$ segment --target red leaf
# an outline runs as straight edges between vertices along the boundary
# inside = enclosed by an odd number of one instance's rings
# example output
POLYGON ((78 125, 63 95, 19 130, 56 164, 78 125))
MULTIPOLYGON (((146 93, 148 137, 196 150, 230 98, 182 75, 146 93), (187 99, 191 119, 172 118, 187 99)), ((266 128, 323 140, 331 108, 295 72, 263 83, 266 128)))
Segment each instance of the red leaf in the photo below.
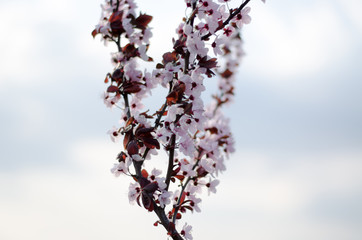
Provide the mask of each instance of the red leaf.
POLYGON ((147 147, 151 149, 157 148, 155 149, 160 149, 160 145, 158 141, 159 140, 157 140, 152 137, 144 137, 140 139, 142 140, 142 141, 145 145, 147 147))
POLYGON ((186 194, 186 192, 183 192, 181 197, 180 204, 181 206, 182 204, 185 200, 186 194))
POLYGON ((125 29, 123 28, 122 21, 123 11, 119 11, 117 12, 113 12, 109 19, 110 25, 112 32, 112 34, 117 36, 125 32, 125 29))
POLYGON ((144 178, 147 178, 148 176, 148 172, 144 169, 142 169, 141 173, 144 178))
POLYGON ((180 179, 178 180, 183 181, 185 177, 186 176, 180 175, 175 175, 175 178, 180 179))
POLYGON ((174 170, 173 171, 171 175, 173 176, 177 175, 177 174, 181 169, 180 165, 179 167, 178 167, 174 170))
POLYGON ((139 150, 139 148, 138 144, 136 140, 132 140, 128 143, 127 147, 127 151, 129 155, 131 155, 138 154, 139 150))
POLYGON ((138 48, 135 48, 134 44, 131 44, 129 43, 123 47, 122 50, 123 53, 126 58, 128 59, 132 57, 135 57, 139 55, 139 53, 137 49, 138 48))
POLYGON ((168 52, 164 54, 163 55, 163 59, 162 61, 164 65, 165 65, 170 62, 176 61, 177 60, 177 56, 175 50, 174 52, 170 53, 172 52, 168 52))
POLYGON ((150 181, 146 178, 144 178, 143 176, 139 178, 138 181, 141 187, 142 188, 143 188, 149 184, 150 184, 150 181))
POLYGON ((174 48, 176 52, 180 54, 184 54, 184 52, 183 48, 186 44, 186 38, 182 38, 177 40, 176 41, 174 44, 174 48))
POLYGON ((142 127, 138 127, 135 132, 136 137, 137 136, 140 136, 151 135, 150 133, 155 130, 154 129, 153 127, 145 128, 143 127, 145 125, 139 125, 142 126, 142 127))
POLYGON ((204 168, 200 166, 197 170, 196 170, 198 175, 196 176, 201 177, 205 177, 208 173, 204 168))
POLYGON ((177 103, 178 99, 179 101, 181 97, 182 97, 185 90, 185 85, 183 82, 179 82, 181 83, 176 84, 173 89, 168 95, 166 98, 167 100, 168 105, 172 104, 177 103))
POLYGON ((130 23, 132 23, 132 24, 136 26, 136 28, 142 29, 142 30, 146 29, 148 24, 151 22, 152 18, 152 16, 146 14, 142 14, 130 23))
POLYGON ((105 77, 104 83, 108 83, 109 82, 108 75, 105 77))
POLYGON ((141 91, 141 83, 137 82, 126 82, 128 83, 124 83, 123 86, 122 91, 123 89, 123 93, 136 93, 140 91, 141 91))
POLYGON ((203 57, 202 59, 200 59, 199 63, 198 63, 200 67, 209 68, 207 69, 213 68, 217 66, 216 58, 212 58, 208 60, 207 61, 207 56, 203 57))
POLYGON ((97 29, 94 29, 91 34, 92 34, 93 38, 95 38, 95 37, 98 33, 97 29))
POLYGON ((228 78, 233 75, 233 71, 232 73, 229 69, 227 69, 222 73, 221 74, 222 77, 227 79, 228 78))
POLYGON ((168 105, 175 104, 177 101, 178 97, 178 93, 174 91, 172 91, 167 95, 166 100, 167 98, 167 103, 168 105))
POLYGON ((114 92, 118 92, 119 90, 117 86, 112 85, 107 88, 107 92, 114 93, 114 92))
POLYGON ((112 78, 114 81, 121 82, 124 75, 124 73, 123 69, 117 68, 112 74, 112 78))
POLYGON ((142 193, 142 202, 144 206, 147 210, 151 212, 151 210, 152 212, 154 208, 152 200, 148 195, 142 193))
POLYGON ((143 188, 144 191, 148 193, 152 193, 153 194, 158 188, 158 183, 156 182, 152 182, 148 184, 143 188))
POLYGON ((126 149, 129 142, 133 139, 133 135, 131 131, 128 131, 128 133, 127 131, 123 140, 123 145, 125 149, 126 149))

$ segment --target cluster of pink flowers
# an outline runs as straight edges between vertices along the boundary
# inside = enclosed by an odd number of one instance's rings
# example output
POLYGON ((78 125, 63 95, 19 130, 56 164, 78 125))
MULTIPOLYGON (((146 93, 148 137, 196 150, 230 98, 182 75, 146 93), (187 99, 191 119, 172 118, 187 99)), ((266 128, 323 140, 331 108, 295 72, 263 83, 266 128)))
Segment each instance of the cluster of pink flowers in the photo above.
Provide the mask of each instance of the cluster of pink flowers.
POLYGON ((136 3, 132 0, 106 0, 102 7, 101 20, 92 32, 93 37, 100 35, 105 44, 111 42, 117 45, 118 51, 112 54, 112 61, 115 67, 113 71, 107 74, 105 80, 107 87, 103 97, 104 102, 108 108, 118 107, 122 111, 121 115, 120 126, 114 127, 108 132, 113 142, 123 140, 123 149, 117 157, 117 161, 111 170, 115 176, 123 175, 131 177, 128 196, 131 203, 135 203, 157 214, 158 219, 155 225, 162 224, 173 239, 192 239, 191 228, 186 222, 180 230, 177 224, 186 212, 200 211, 200 193, 204 191, 215 193, 219 181, 216 176, 225 169, 224 161, 234 149, 234 142, 229 126, 229 119, 223 115, 222 107, 233 101, 235 75, 242 56, 240 29, 251 20, 249 15, 250 8, 246 6, 250 0, 246 0, 237 8, 229 8, 228 4, 229 0, 185 0, 186 6, 190 13, 176 29, 177 38, 173 43, 173 50, 162 55, 162 62, 156 64, 155 68, 152 72, 139 68, 138 61, 154 61, 147 53, 152 33, 149 24, 153 16, 136 12, 136 3), (150 96, 153 88, 160 86, 169 89, 163 103, 159 110, 152 114, 144 107, 144 99, 150 96), (168 165, 164 175, 160 169, 146 169, 145 160, 151 160, 153 155, 157 155, 161 148, 168 154, 168 165), (218 78, 218 91, 213 96, 212 102, 205 106, 202 96, 208 78, 218 78))

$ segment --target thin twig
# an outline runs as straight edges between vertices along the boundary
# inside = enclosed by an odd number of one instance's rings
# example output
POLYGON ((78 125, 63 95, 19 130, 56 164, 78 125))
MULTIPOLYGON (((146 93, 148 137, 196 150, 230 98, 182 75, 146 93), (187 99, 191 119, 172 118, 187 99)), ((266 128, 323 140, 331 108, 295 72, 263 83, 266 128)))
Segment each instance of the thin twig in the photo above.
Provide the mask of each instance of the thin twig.
MULTIPOLYGON (((230 15, 223 23, 221 28, 218 28, 215 32, 215 33, 227 25, 236 15, 240 13, 240 12, 250 1, 251 0, 246 0, 245 2, 241 4, 239 8, 231 14, 230 15)), ((201 37, 201 40, 206 40, 213 34, 209 33, 201 37)))
MULTIPOLYGON (((188 184, 194 177, 188 177, 185 183, 185 184, 182 185, 182 188, 179 196, 178 199, 175 209, 175 211, 174 213, 172 222, 175 224, 177 214, 180 208, 181 198, 182 200, 182 195, 184 192, 184 191, 188 184)), ((192 169, 193 170, 197 167, 200 160, 200 155, 201 157, 202 152, 199 152, 199 156, 198 159, 194 165, 192 169)))

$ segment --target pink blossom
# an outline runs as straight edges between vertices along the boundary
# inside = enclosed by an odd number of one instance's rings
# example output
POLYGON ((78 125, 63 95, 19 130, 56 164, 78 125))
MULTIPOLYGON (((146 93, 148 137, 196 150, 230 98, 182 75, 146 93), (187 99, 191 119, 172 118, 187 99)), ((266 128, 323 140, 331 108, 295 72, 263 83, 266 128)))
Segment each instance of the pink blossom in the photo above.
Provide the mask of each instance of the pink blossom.
POLYGON ((201 202, 202 201, 201 198, 197 198, 195 195, 191 194, 188 197, 189 200, 191 200, 191 204, 190 204, 193 209, 197 212, 201 212, 201 210, 199 206, 199 205, 201 202))
POLYGON ((204 158, 200 160, 199 165, 201 167, 206 171, 207 171, 207 172, 212 174, 214 171, 213 165, 213 161, 210 161, 212 160, 208 158, 206 159, 204 158))
POLYGON ((121 135, 119 131, 119 128, 118 128, 114 126, 113 125, 112 129, 107 132, 110 136, 111 140, 114 142, 118 142, 121 137, 121 135))
POLYGON ((181 165, 181 170, 182 174, 186 177, 192 177, 196 176, 196 172, 193 169, 193 164, 190 163, 185 160, 187 159, 184 159, 180 161, 181 165))
POLYGON ((223 30, 223 34, 228 37, 230 37, 234 31, 234 28, 229 26, 230 27, 225 27, 223 30))
POLYGON ((141 111, 144 107, 143 103, 141 102, 139 98, 134 97, 134 99, 133 97, 130 103, 130 108, 132 112, 136 112, 141 111))
POLYGON ((175 121, 176 117, 178 114, 182 114, 183 112, 183 110, 179 105, 175 104, 176 105, 171 105, 168 110, 167 115, 165 119, 166 122, 171 122, 175 121))
POLYGON ((184 236, 185 239, 188 240, 192 240, 193 238, 191 234, 192 228, 193 227, 189 225, 188 226, 186 222, 185 225, 183 227, 181 231, 181 235, 184 236))
POLYGON ((251 21, 251 17, 248 15, 250 11, 250 7, 246 7, 242 9, 238 15, 237 13, 237 15, 234 21, 235 21, 236 24, 238 28, 241 28, 243 24, 249 24, 251 21))
POLYGON ((158 197, 158 200, 160 204, 161 207, 165 207, 165 206, 170 204, 171 202, 170 197, 172 196, 171 192, 167 191, 163 191, 162 194, 161 193, 158 197))
MULTIPOLYGON (((188 134, 183 136, 182 136, 179 141, 179 148, 180 152, 184 154, 185 156, 194 157, 196 151, 194 142, 193 141, 188 134)), ((183 171, 185 172, 184 175, 191 176, 195 176, 195 171, 191 170, 193 166, 191 165, 193 164, 190 164, 186 165, 181 165, 181 169, 185 169, 183 171)))
POLYGON ((174 74, 176 72, 180 70, 181 66, 177 66, 170 62, 171 63, 167 63, 163 72, 163 80, 164 84, 168 83, 173 80, 174 74))
POLYGON ((215 193, 216 193, 216 187, 220 182, 219 180, 215 179, 206 184, 206 186, 208 189, 208 193, 210 196, 210 192, 215 193))
POLYGON ((129 171, 129 167, 131 164, 132 163, 128 157, 127 157, 125 161, 122 161, 117 164, 116 162, 112 168, 111 167, 111 172, 117 177, 119 177, 123 172, 123 174, 127 174, 129 171))
POLYGON ((113 97, 110 96, 108 92, 105 91, 102 96, 103 101, 106 106, 111 109, 114 108, 120 99, 120 96, 117 95, 113 97))
POLYGON ((209 49, 205 47, 205 42, 200 39, 202 38, 198 36, 193 34, 193 35, 188 36, 186 43, 187 48, 189 49, 190 55, 190 59, 193 59, 198 55, 202 57, 207 55, 209 49))
POLYGON ((128 195, 129 201, 132 205, 133 204, 135 203, 137 198, 140 194, 141 193, 141 189, 140 185, 136 182, 137 183, 131 183, 130 182, 128 195))
POLYGON ((224 53, 221 48, 221 46, 225 43, 225 39, 223 38, 217 37, 211 45, 213 49, 215 55, 222 55, 224 53))

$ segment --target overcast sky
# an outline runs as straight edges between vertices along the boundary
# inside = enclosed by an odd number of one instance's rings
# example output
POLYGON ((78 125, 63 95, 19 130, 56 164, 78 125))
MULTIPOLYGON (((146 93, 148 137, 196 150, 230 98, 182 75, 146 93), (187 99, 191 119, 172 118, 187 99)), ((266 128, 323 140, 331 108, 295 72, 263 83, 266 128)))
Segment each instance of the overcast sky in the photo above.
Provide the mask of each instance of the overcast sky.
MULTIPOLYGON (((362 2, 358 0, 283 1, 269 0, 264 4, 259 0, 250 2, 252 22, 243 29, 245 55, 238 77, 235 103, 227 109, 236 142, 236 151, 227 163, 228 170, 222 175, 217 194, 203 198, 202 213, 186 214, 185 219, 193 225, 194 239, 294 240, 360 240, 362 235, 362 43, 362 2)), ((167 239, 164 230, 153 226, 156 216, 137 206, 129 205, 127 195, 129 179, 113 177, 109 172, 120 146, 112 143, 106 133, 118 121, 118 112, 106 109, 100 97, 104 89, 103 78, 112 68, 109 58, 113 47, 104 47, 97 37, 95 41, 90 34, 100 17, 100 0, 65 0, 61 1, 29 0, 1 0, 0 7, 1 35, 0 40, 0 110, 1 114, 0 137, 0 239, 9 240, 54 240, 145 239, 167 239)), ((151 24, 154 36, 148 53, 157 61, 161 54, 171 49, 175 28, 185 14, 184 1, 138 0, 139 11, 155 16, 151 24)))

